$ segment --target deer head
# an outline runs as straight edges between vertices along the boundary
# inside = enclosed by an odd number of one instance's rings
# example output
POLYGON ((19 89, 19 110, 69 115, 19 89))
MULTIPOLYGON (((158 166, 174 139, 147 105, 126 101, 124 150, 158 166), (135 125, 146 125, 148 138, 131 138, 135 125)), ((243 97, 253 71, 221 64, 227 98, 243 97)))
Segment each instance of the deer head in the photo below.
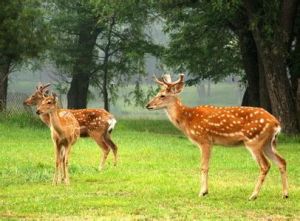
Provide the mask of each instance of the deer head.
POLYGON ((167 107, 175 102, 177 98, 177 95, 181 93, 184 87, 184 74, 180 74, 178 80, 173 82, 172 83, 170 75, 164 75, 161 80, 160 80, 155 77, 155 82, 161 86, 161 88, 157 95, 151 100, 149 102, 146 106, 147 109, 151 110, 167 108, 167 107))
POLYGON ((29 97, 23 102, 24 105, 31 106, 39 104, 44 98, 44 96, 48 95, 49 91, 47 89, 51 84, 49 83, 44 85, 42 84, 38 84, 40 85, 36 86, 36 91, 29 97))
POLYGON ((48 114, 57 109, 57 95, 55 93, 51 93, 53 94, 49 96, 44 96, 42 101, 38 105, 36 113, 39 115, 48 114))

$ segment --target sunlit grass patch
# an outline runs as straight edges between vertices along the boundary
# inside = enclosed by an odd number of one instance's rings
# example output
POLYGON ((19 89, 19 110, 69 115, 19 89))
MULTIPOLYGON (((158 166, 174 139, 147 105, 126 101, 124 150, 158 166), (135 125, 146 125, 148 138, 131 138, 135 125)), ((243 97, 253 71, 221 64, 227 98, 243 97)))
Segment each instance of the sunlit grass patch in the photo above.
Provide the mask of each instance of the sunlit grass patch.
POLYGON ((4 121, 0 125, 1 134, 0 159, 0 218, 5 219, 9 218, 20 219, 75 219, 132 220, 206 220, 237 220, 270 219, 274 220, 289 219, 300 219, 299 203, 300 197, 300 173, 299 160, 300 148, 297 138, 280 137, 278 149, 288 162, 288 172, 290 191, 290 198, 286 200, 281 198, 281 184, 279 171, 273 164, 258 199, 253 202, 247 200, 254 187, 259 172, 256 163, 245 148, 227 148, 217 147, 213 149, 209 178, 209 196, 202 198, 198 198, 200 171, 200 154, 198 148, 192 144, 167 121, 119 120, 113 135, 113 139, 118 144, 120 157, 118 166, 114 167, 112 163, 112 154, 110 154, 105 168, 102 172, 97 170, 100 159, 100 148, 90 139, 80 139, 71 151, 70 172, 71 186, 62 185, 52 186, 52 178, 54 170, 54 152, 49 130, 44 126, 35 126, 21 127, 17 124, 11 124, 4 121))

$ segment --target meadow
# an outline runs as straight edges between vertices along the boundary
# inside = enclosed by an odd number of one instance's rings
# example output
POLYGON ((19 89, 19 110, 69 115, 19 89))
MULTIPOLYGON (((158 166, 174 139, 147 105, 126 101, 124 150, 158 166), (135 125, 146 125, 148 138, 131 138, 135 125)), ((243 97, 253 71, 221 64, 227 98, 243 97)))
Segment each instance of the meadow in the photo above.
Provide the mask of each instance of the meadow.
POLYGON ((5 220, 33 219, 94 220, 206 220, 282 220, 286 219, 300 220, 300 175, 300 139, 283 136, 279 137, 279 152, 284 156, 288 163, 288 171, 290 194, 289 199, 282 199, 280 176, 277 167, 273 164, 257 201, 248 201, 248 197, 252 191, 258 175, 258 167, 245 148, 226 148, 218 147, 214 148, 212 159, 210 166, 209 195, 203 198, 198 198, 199 184, 199 167, 200 151, 166 120, 119 120, 112 137, 119 146, 119 163, 115 168, 112 163, 112 153, 109 157, 105 169, 101 171, 97 170, 100 157, 100 152, 98 147, 91 139, 85 138, 80 139, 72 150, 70 162, 70 186, 59 185, 52 187, 52 177, 54 170, 54 152, 49 130, 34 117, 22 116, 0 116, 0 219, 5 220))

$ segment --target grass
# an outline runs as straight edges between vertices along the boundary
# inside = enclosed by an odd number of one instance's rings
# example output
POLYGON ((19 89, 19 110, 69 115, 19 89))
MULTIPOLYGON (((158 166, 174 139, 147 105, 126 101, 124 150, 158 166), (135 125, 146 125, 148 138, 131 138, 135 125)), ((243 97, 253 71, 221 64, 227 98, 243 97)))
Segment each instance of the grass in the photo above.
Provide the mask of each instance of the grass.
POLYGON ((22 219, 70 219, 79 220, 83 219, 124 220, 250 220, 258 219, 265 220, 300 219, 299 203, 300 199, 300 176, 299 157, 300 153, 299 138, 289 140, 286 136, 279 139, 279 152, 284 156, 288 163, 290 198, 285 200, 281 198, 281 186, 279 172, 273 165, 258 199, 252 202, 247 200, 254 186, 258 173, 258 167, 244 148, 214 148, 211 164, 209 186, 209 195, 204 198, 198 198, 199 182, 199 158, 200 154, 197 148, 193 145, 166 120, 120 120, 113 134, 113 138, 119 146, 119 166, 113 167, 111 153, 104 171, 97 171, 100 156, 99 149, 91 139, 80 139, 74 147, 71 154, 70 167, 71 186, 60 185, 56 186, 51 185, 54 168, 54 154, 49 130, 33 119, 29 120, 24 116, 7 119, 0 115, 1 144, 0 149, 0 218, 17 220, 22 219))

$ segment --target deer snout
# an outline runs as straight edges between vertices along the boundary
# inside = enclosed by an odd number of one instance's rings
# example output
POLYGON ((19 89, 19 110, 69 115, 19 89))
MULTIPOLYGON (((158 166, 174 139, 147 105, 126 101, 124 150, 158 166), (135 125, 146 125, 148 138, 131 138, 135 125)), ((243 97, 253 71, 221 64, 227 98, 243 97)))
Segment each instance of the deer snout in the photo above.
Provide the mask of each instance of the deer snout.
POLYGON ((149 102, 146 106, 147 109, 149 110, 153 109, 153 106, 152 108, 149 102))
POLYGON ((28 105, 28 101, 26 100, 24 100, 23 103, 23 105, 28 105))
POLYGON ((40 109, 39 111, 38 109, 36 112, 37 115, 40 115, 41 113, 40 109))

